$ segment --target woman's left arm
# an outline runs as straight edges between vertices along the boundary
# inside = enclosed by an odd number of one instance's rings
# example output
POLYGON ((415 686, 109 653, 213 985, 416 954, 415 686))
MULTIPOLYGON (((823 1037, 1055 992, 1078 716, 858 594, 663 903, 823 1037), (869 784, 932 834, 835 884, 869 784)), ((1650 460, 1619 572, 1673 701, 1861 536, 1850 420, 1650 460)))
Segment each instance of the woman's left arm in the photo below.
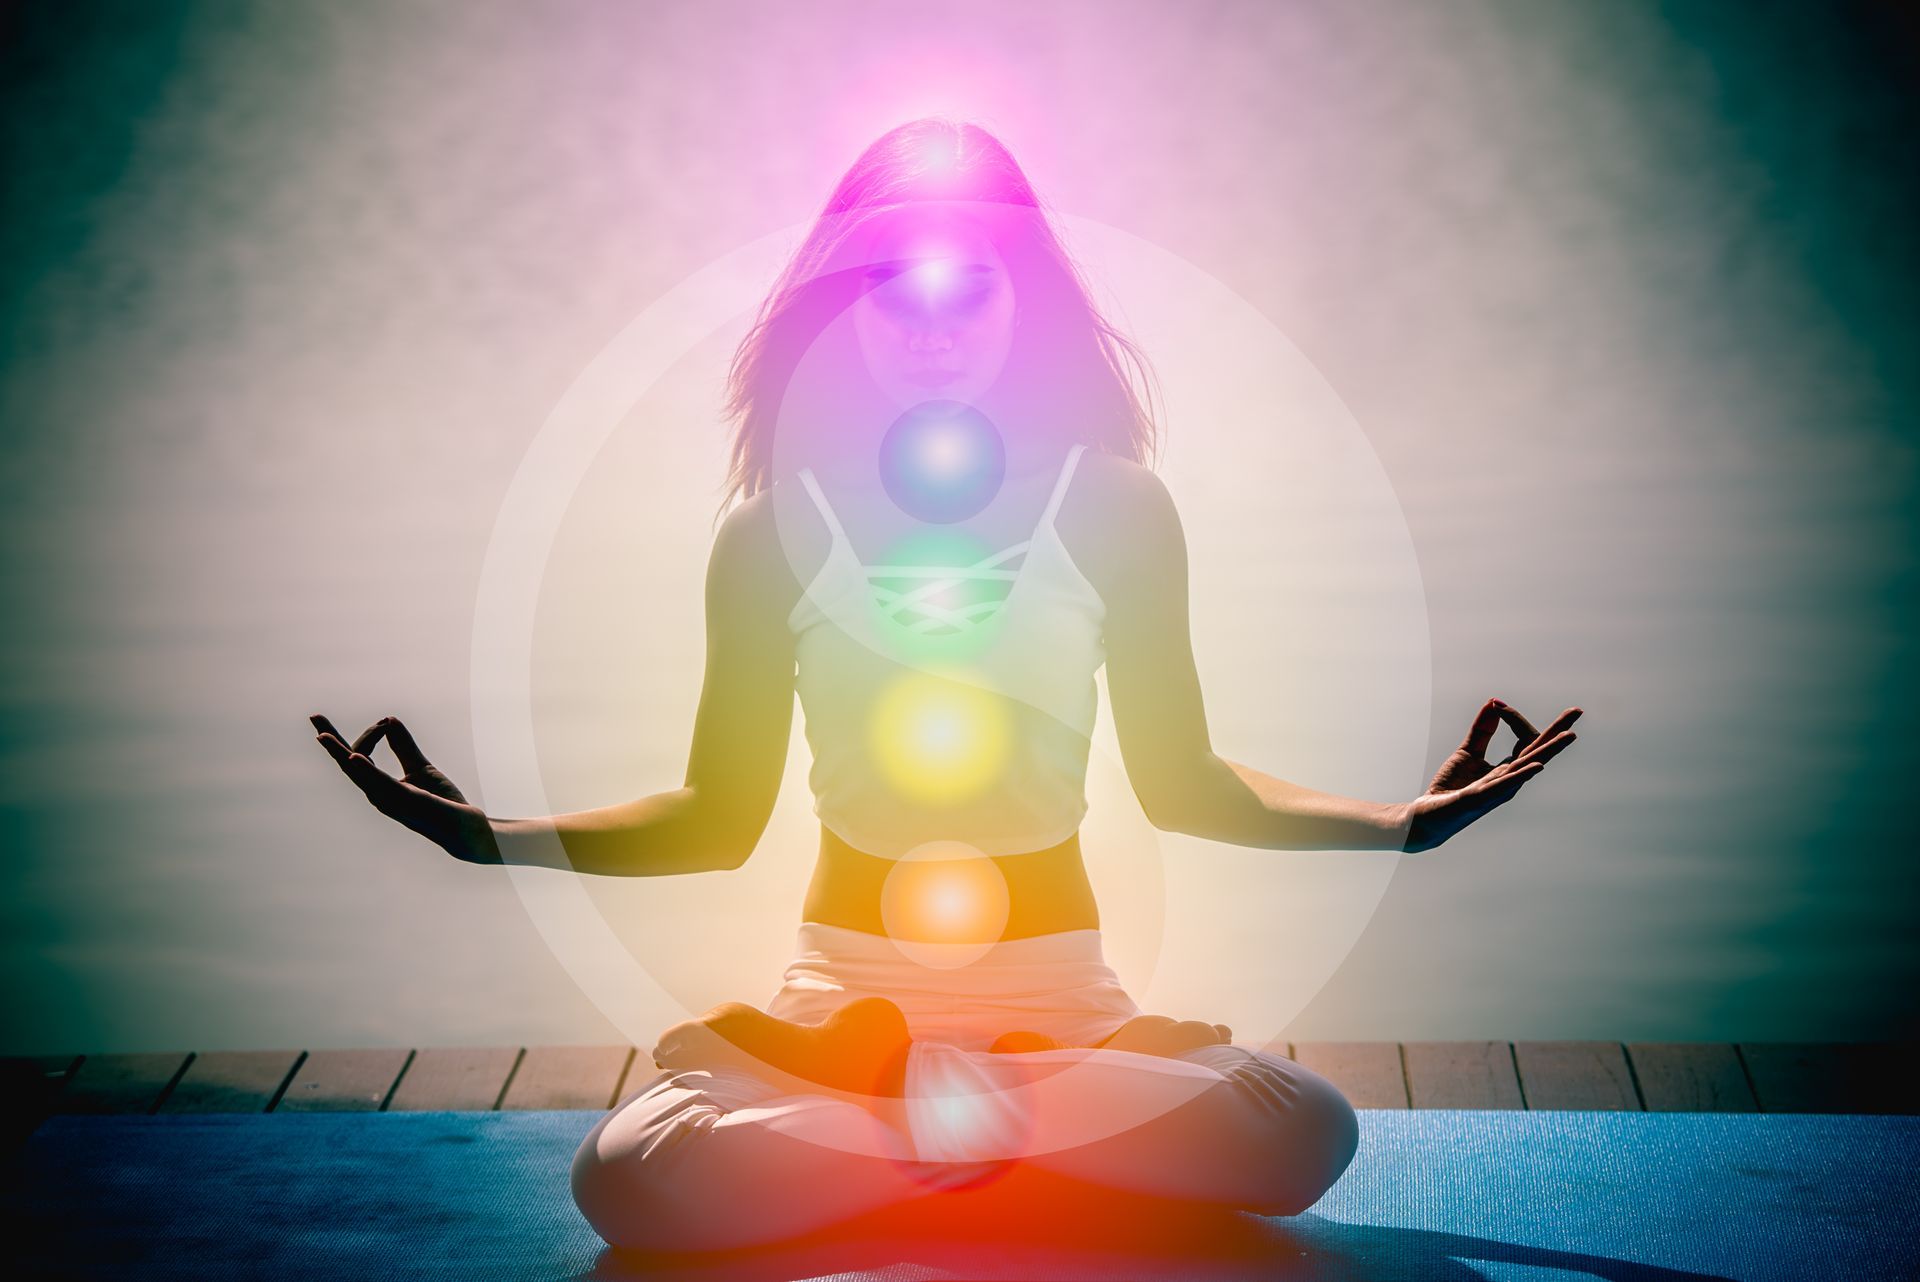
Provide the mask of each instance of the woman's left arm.
POLYGON ((1385 804, 1318 791, 1222 758, 1212 748, 1191 644, 1187 547, 1177 511, 1160 477, 1143 467, 1113 470, 1116 494, 1103 522, 1111 573, 1102 575, 1109 698, 1126 770, 1149 821, 1161 829, 1258 849, 1429 850, 1505 800, 1574 739, 1568 726, 1580 709, 1569 709, 1541 735, 1498 700, 1491 700, 1426 793, 1410 801, 1385 804), (1514 724, 1519 740, 1513 755, 1494 766, 1483 760, 1487 741, 1502 718, 1514 724))
POLYGON ((1315 790, 1221 757, 1209 749, 1183 785, 1196 804, 1173 830, 1215 841, 1244 846, 1275 849, 1403 850, 1413 819, 1413 803, 1374 802, 1315 790))

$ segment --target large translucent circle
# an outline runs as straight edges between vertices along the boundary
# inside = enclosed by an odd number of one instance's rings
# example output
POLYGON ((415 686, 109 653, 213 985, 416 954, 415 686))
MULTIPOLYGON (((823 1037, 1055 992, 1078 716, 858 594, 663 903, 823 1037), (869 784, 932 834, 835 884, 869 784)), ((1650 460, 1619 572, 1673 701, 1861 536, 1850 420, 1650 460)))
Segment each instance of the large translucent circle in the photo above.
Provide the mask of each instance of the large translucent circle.
MULTIPOLYGON (((1423 787, 1430 692, 1428 636, 1416 556, 1393 490, 1357 423, 1311 364, 1267 319, 1216 279, 1172 253, 1096 221, 1064 215, 1062 225, 1113 316, 1154 360, 1165 395, 1168 448, 1160 470, 1180 506, 1192 569, 1192 628, 1214 745, 1219 755, 1321 790, 1378 800, 1403 799, 1423 787)), ((1398 863, 1395 853, 1244 849, 1144 828, 1124 776, 1111 715, 1095 724, 1083 845, 1102 903, 1105 952, 1144 1010, 1232 1024, 1243 1044, 1272 1040, 1320 990, 1365 928, 1398 863)), ((480 797, 491 814, 550 814, 533 716, 534 627, 551 553, 575 493, 616 426, 684 354, 755 307, 799 237, 791 228, 718 259, 647 309, 585 367, 543 424, 508 488, 482 566, 473 633, 473 709, 480 797)), ((583 992, 640 1048, 653 1044, 662 1007, 688 1009, 619 924, 618 897, 566 872, 514 866, 507 873, 538 929, 583 992)), ((772 930, 790 935, 798 899, 776 905, 740 889, 772 930)), ((762 929, 749 914, 722 925, 744 940, 762 929)), ((657 681, 684 682, 685 672, 660 672, 657 681)))

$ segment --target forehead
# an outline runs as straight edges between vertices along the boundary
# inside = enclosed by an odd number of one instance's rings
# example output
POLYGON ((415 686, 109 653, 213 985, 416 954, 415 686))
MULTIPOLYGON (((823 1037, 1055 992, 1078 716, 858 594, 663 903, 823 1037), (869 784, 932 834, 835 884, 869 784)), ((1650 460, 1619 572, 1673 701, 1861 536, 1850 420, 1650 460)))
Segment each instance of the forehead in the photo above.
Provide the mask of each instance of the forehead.
POLYGON ((950 211, 909 209, 893 213, 879 220, 869 231, 868 252, 876 262, 906 257, 938 256, 972 268, 1003 269, 1005 265, 988 231, 975 220, 950 211))

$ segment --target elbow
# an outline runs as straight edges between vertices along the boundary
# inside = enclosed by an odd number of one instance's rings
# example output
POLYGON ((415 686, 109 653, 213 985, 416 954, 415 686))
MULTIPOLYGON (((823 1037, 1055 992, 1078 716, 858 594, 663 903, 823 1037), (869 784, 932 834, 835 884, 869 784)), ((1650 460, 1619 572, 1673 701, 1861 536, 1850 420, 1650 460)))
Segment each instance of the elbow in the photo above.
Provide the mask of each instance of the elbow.
POLYGON ((1191 807, 1192 795, 1177 789, 1159 791, 1150 796, 1144 795, 1139 797, 1144 815, 1150 825, 1158 831, 1186 834, 1192 833, 1195 825, 1191 807))
POLYGON ((674 844, 684 852, 682 871, 734 871, 744 866, 753 855, 772 815, 771 798, 742 798, 729 792, 709 792, 687 789, 688 804, 680 816, 674 844))
POLYGON ((748 843, 743 845, 724 846, 719 848, 715 857, 709 861, 708 867, 709 871, 736 871, 747 863, 757 847, 757 843, 748 843))
POLYGON ((744 866, 756 851, 766 825, 764 819, 757 823, 743 824, 736 820, 718 824, 707 834, 707 839, 699 844, 707 853, 706 866, 710 871, 734 871, 744 866))
POLYGON ((1145 817, 1156 830, 1206 838, 1217 827, 1222 795, 1216 771, 1225 766, 1209 752, 1204 759, 1189 765, 1184 762, 1147 772, 1148 787, 1136 789, 1145 817))
POLYGON ((746 834, 735 828, 719 827, 706 832, 689 846, 699 852, 695 860, 698 871, 735 871, 747 863, 757 846, 758 834, 746 834))

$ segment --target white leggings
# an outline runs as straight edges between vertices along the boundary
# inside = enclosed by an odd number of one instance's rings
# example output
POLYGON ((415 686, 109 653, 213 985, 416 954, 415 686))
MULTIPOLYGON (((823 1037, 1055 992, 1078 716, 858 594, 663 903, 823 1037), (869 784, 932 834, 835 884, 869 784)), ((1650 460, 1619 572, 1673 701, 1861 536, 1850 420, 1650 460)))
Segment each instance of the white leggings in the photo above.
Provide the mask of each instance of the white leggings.
POLYGON ((1091 1048, 992 1055, 983 1046, 998 1034, 1023 1028, 1066 1040, 1096 1041, 1138 1011, 1099 958, 1098 931, 1081 931, 1002 942, 984 960, 945 971, 905 959, 883 938, 811 924, 802 928, 800 954, 768 1011, 807 1024, 854 996, 883 995, 900 1005, 915 1037, 896 1114, 824 1088, 797 1090, 775 1074, 732 1065, 663 1072, 637 1089, 597 1123, 577 1150, 572 1172, 573 1195, 589 1223, 610 1245, 656 1251, 714 1250, 772 1242, 968 1182, 986 1170, 1018 1164, 1129 1192, 1292 1216, 1312 1205, 1345 1170, 1358 1144, 1353 1108, 1330 1082, 1282 1056, 1237 1046, 1210 1045, 1173 1058, 1091 1048))

